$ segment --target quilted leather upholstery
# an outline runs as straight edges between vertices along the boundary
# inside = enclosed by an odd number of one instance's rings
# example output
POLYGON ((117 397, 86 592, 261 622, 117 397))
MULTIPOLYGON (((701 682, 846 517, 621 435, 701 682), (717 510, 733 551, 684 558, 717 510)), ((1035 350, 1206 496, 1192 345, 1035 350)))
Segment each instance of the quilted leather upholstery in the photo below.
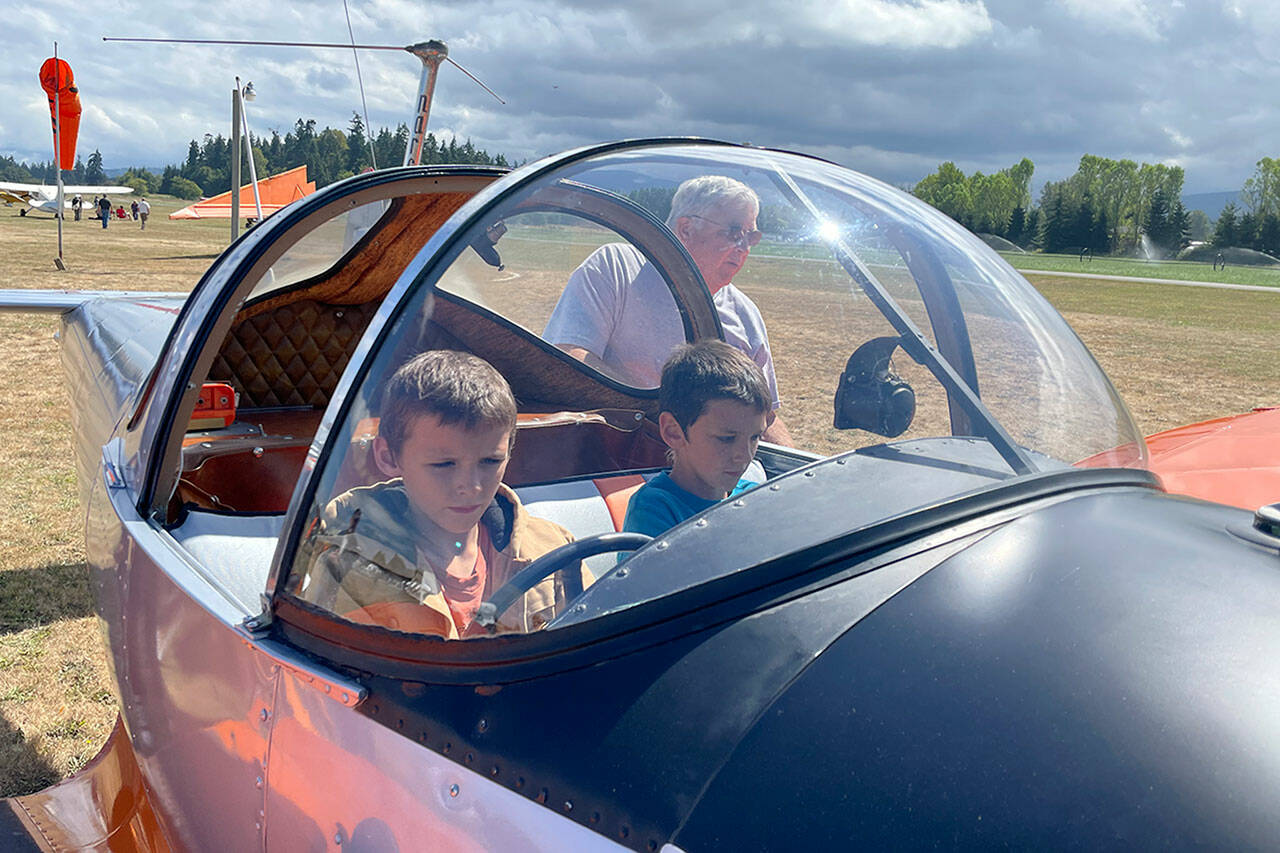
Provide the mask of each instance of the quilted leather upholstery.
POLYGON ((242 320, 231 331, 210 371, 210 381, 227 381, 240 392, 240 405, 248 409, 285 406, 326 406, 355 346, 377 307, 376 302, 359 305, 333 305, 310 300, 300 300, 242 320))

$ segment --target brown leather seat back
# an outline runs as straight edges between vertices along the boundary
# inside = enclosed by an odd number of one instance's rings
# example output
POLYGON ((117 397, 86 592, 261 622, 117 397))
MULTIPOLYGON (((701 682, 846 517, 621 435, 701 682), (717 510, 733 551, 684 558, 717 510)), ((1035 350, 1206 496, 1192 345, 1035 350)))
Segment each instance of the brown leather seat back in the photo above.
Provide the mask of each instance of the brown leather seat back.
POLYGON ((358 341, 378 307, 378 302, 355 305, 337 305, 302 299, 243 319, 234 326, 210 370, 210 380, 228 382, 240 391, 240 408, 261 408, 299 406, 323 407, 327 405, 358 341))

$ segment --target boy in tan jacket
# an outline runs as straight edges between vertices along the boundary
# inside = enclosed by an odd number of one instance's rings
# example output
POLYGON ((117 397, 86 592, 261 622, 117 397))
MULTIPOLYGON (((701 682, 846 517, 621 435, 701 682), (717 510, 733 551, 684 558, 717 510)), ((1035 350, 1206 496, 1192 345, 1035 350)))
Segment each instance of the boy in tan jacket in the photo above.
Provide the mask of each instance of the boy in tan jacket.
MULTIPOLYGON (((506 381, 489 363, 466 353, 440 350, 420 354, 396 371, 385 390, 377 438, 373 447, 375 465, 391 480, 345 492, 326 505, 311 545, 315 559, 303 597, 348 619, 404 631, 458 638, 481 634, 473 622, 480 604, 532 560, 573 540, 559 525, 527 514, 515 493, 501 483, 515 438, 516 402, 506 381)), ((564 609, 564 571, 540 582, 502 615, 497 626, 500 633, 538 630, 564 609)), ((592 576, 577 563, 572 571, 581 571, 584 587, 592 576)))

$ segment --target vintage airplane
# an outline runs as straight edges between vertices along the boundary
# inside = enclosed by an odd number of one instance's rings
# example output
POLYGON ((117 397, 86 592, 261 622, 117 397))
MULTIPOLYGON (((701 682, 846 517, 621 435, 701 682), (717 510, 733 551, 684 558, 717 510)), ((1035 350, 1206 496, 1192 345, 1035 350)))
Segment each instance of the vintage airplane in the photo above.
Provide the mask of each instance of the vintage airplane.
MULTIPOLYGON (((57 209, 57 186, 9 182, 0 182, 0 201, 8 206, 16 203, 26 205, 18 211, 20 216, 25 216, 29 210, 37 210, 53 214, 57 209)), ((115 195, 127 195, 133 192, 133 188, 125 186, 95 186, 91 185, 79 186, 68 185, 63 187, 64 197, 64 207, 71 209, 71 198, 78 194, 84 197, 106 194, 115 195)))
POLYGON ((8 804, 34 845, 48 849, 349 850, 757 850, 943 846, 1276 848, 1280 834, 1280 509, 1249 511, 1167 494, 1147 467, 1146 444, 1109 381, 1065 322, 1022 277, 959 225, 910 196, 855 172, 806 156, 698 140, 641 140, 576 150, 508 172, 484 167, 406 167, 353 177, 296 202, 234 242, 187 296, 3 292, 8 309, 60 311, 91 571, 122 714, 104 754, 70 781, 8 804), (385 378, 417 351, 460 348, 491 361, 515 389, 521 423, 506 478, 532 514, 556 519, 578 537, 486 595, 496 616, 525 589, 586 559, 596 577, 540 630, 452 640, 347 618, 315 594, 322 512, 335 496, 380 478, 370 459, 385 378), (670 317, 688 340, 724 336, 719 314, 692 256, 663 221, 662 199, 684 178, 731 175, 758 194, 766 238, 734 281, 765 318, 794 448, 762 443, 756 459, 761 485, 652 539, 616 532, 626 493, 663 464, 654 390, 574 359, 542 334, 574 268, 602 244, 633 245, 668 286, 670 317))

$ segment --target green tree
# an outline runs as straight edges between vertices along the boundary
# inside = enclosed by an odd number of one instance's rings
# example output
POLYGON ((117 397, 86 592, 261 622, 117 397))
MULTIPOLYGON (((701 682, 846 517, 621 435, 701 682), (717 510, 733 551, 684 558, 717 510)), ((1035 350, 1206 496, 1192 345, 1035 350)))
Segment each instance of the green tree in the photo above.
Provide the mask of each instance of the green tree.
POLYGON ((175 175, 170 181, 167 189, 167 193, 182 199, 196 199, 200 198, 202 194, 201 187, 193 182, 182 177, 175 175))
POLYGON ((950 160, 941 164, 936 172, 922 179, 912 190, 913 194, 963 225, 968 225, 972 208, 968 180, 962 171, 950 160))
POLYGON ((1190 240, 1190 212, 1186 210, 1181 199, 1177 199, 1170 208, 1168 220, 1168 232, 1170 240, 1170 249, 1175 252, 1180 250, 1188 245, 1190 240))
POLYGON ((1147 206, 1147 213, 1144 224, 1144 232, 1153 245, 1162 250, 1167 251, 1174 248, 1169 219, 1170 209, 1162 187, 1157 186, 1154 190, 1151 198, 1147 206))
POLYGON ((107 177, 103 168, 103 159, 100 151, 95 149, 89 158, 85 170, 85 175, 84 180, 89 184, 107 184, 107 177))
POLYGON ((1257 248, 1258 227, 1259 223, 1258 218, 1252 211, 1247 210, 1239 216, 1236 227, 1236 245, 1248 248, 1257 248))
POLYGON ((1241 194, 1249 211, 1260 217, 1270 214, 1280 214, 1280 159, 1264 157, 1257 162, 1254 175, 1245 181, 1241 194))
POLYGON ((1263 216, 1259 225, 1257 242, 1259 250, 1276 257, 1280 257, 1280 214, 1268 213, 1263 216))
POLYGON ((347 137, 347 148, 348 154, 346 168, 352 174, 359 174, 372 166, 370 143, 366 134, 364 124, 359 113, 353 111, 352 119, 348 126, 347 137))
POLYGON ((1212 234, 1212 225, 1207 215, 1203 210, 1196 209, 1188 212, 1187 217, 1187 237, 1189 241, 1203 242, 1209 240, 1212 234))
POLYGON ((1238 245, 1237 214, 1235 203, 1226 203, 1217 220, 1212 240, 1212 245, 1223 248, 1238 245))

